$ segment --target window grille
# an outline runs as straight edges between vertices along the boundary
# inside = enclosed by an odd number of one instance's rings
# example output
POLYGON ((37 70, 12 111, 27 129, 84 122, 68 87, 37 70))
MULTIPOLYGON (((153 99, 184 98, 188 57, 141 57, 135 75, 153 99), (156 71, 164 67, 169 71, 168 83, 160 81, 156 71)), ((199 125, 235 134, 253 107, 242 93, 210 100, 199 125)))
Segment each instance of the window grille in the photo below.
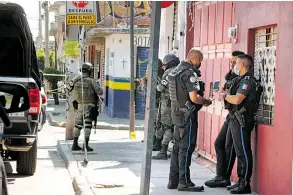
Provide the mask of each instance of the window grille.
POLYGON ((267 28, 256 31, 255 36, 255 44, 254 67, 254 75, 256 79, 260 80, 262 85, 264 88, 260 104, 259 109, 256 115, 256 120, 258 124, 273 125, 274 123, 274 114, 275 92, 275 83, 276 61, 276 51, 277 31, 277 27, 270 27, 272 28, 267 28))

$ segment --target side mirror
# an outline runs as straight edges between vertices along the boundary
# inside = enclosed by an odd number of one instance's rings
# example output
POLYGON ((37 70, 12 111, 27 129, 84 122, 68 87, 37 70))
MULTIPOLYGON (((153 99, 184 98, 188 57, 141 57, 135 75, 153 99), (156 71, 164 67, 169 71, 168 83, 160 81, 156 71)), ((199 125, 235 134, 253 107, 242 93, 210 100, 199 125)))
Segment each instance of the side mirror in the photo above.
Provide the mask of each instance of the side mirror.
POLYGON ((3 82, 0 82, 0 102, 4 109, 6 113, 22 112, 25 111, 29 110, 30 106, 29 97, 27 90, 22 84, 15 84, 3 82))

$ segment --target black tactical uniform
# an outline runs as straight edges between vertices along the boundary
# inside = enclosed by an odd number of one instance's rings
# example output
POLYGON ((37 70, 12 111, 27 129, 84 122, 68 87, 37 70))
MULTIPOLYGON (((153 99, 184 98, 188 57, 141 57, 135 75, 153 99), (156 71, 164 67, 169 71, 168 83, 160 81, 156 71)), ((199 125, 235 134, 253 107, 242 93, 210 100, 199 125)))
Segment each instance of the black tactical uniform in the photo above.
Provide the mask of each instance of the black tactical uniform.
MULTIPOLYGON (((217 161, 216 170, 217 176, 213 179, 206 182, 205 185, 209 187, 225 187, 231 185, 230 178, 235 161, 236 157, 235 151, 233 145, 232 135, 230 130, 228 127, 228 121, 226 120, 223 125, 215 141, 215 146, 217 161)), ((224 90, 230 90, 231 87, 233 83, 233 81, 238 76, 235 74, 230 70, 226 75, 225 78, 226 82, 224 85, 224 90)), ((224 101, 225 105, 225 109, 232 109, 232 105, 230 104, 226 101, 224 101)), ((240 173, 238 173, 239 177, 240 173)), ((241 169, 236 169, 239 170, 241 169)))
POLYGON ((231 194, 238 194, 251 193, 250 184, 250 180, 252 173, 253 160, 251 148, 251 131, 253 130, 255 122, 254 117, 258 107, 262 92, 262 88, 256 80, 251 74, 247 73, 239 78, 234 79, 233 85, 230 90, 230 95, 236 95, 236 93, 241 93, 246 97, 240 105, 233 105, 229 112, 228 117, 227 115, 228 127, 231 132, 233 140, 233 145, 236 155, 238 159, 238 172, 239 182, 229 188, 231 194))
POLYGON ((189 96, 189 92, 196 91, 199 95, 203 95, 204 87, 204 83, 200 81, 199 76, 191 64, 187 62, 181 62, 181 64, 171 72, 168 76, 169 88, 172 110, 171 117, 172 115, 172 121, 175 126, 174 131, 174 143, 172 152, 171 156, 171 160, 168 189, 174 189, 176 188, 181 191, 202 191, 203 187, 201 186, 197 187, 191 182, 190 177, 190 168, 192 154, 195 150, 197 133, 198 124, 197 115, 198 110, 203 106, 199 105, 192 104, 189 96))
POLYGON ((232 136, 233 140, 233 146, 235 150, 236 155, 238 159, 238 166, 239 182, 235 185, 230 188, 230 194, 247 193, 251 193, 250 184, 250 180, 252 173, 253 160, 251 146, 251 131, 253 130, 255 123, 254 116, 257 111, 262 92, 262 88, 256 80, 253 75, 248 73, 235 80, 236 80, 230 90, 230 95, 236 95, 236 93, 242 94, 246 97, 240 105, 233 105, 233 108, 229 112, 228 117, 227 115, 228 126, 231 131, 232 136))
POLYGON ((223 187, 227 186, 227 180, 221 180, 220 176, 225 175, 225 174, 230 176, 233 166, 235 159, 235 153, 238 159, 237 173, 239 178, 239 180, 235 185, 227 187, 231 194, 240 194, 251 193, 250 184, 250 180, 252 173, 252 169, 253 163, 251 147, 251 131, 253 130, 255 122, 254 117, 258 107, 261 96, 262 91, 262 87, 250 73, 248 73, 242 76, 234 78, 231 83, 230 95, 236 95, 238 92, 246 96, 242 103, 239 105, 233 105, 227 102, 225 104, 229 111, 225 122, 222 129, 228 129, 226 140, 226 155, 221 151, 218 155, 218 150, 216 155, 225 156, 225 160, 220 158, 219 162, 225 162, 221 164, 224 168, 220 167, 221 165, 217 165, 217 174, 218 176, 214 179, 206 182, 206 185, 210 187, 223 187))

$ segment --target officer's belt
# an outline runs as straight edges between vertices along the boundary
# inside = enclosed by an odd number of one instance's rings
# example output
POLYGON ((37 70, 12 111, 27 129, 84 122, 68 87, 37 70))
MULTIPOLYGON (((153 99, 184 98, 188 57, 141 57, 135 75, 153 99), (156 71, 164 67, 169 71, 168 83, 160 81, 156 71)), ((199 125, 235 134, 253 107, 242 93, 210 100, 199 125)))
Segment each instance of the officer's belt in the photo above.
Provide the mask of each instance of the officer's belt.
POLYGON ((95 105, 92 103, 85 103, 83 104, 78 104, 78 109, 82 109, 82 106, 86 107, 90 105, 93 106, 95 105))
POLYGON ((189 110, 188 108, 175 108, 174 110, 178 111, 185 112, 189 110))
POLYGON ((90 100, 82 100, 78 98, 75 100, 79 103, 77 104, 92 104, 94 103, 90 100))
POLYGON ((229 112, 227 120, 228 118, 228 120, 231 119, 236 119, 241 127, 244 127, 245 125, 245 119, 243 114, 246 110, 245 107, 242 107, 241 109, 231 113, 232 112, 229 112))

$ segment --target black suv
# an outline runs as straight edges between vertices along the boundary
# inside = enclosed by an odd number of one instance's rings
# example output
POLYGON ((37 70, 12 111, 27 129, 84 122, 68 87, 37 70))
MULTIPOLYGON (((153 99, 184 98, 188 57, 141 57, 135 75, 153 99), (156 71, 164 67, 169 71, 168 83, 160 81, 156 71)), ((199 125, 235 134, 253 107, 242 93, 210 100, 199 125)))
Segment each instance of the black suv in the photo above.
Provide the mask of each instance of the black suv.
MULTIPOLYGON (((7 130, 0 121, 0 137, 2 137, 2 141, 0 144, 0 150, 4 160, 17 160, 17 172, 22 175, 33 175, 36 169, 37 155, 37 137, 39 116, 41 109, 41 97, 40 93, 41 85, 41 81, 37 63, 36 53, 32 36, 25 13, 22 7, 13 3, 0 3, 0 65, 1 69, 0 74, 0 82, 6 82, 20 84, 24 85, 28 91, 30 103, 30 108, 28 111, 17 113, 10 113, 9 117, 13 126, 7 130)), ((13 102, 11 102, 12 107, 13 102)))

